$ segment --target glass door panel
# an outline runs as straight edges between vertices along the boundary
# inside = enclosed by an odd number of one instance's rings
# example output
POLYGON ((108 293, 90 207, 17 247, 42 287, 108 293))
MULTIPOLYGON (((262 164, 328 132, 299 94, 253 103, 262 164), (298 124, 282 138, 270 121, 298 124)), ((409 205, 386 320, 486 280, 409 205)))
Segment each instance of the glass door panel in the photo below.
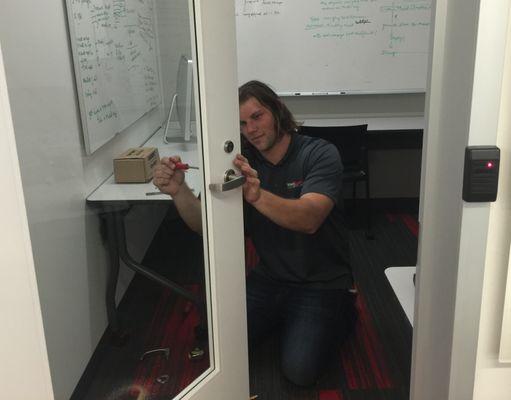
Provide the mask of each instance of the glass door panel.
MULTIPOLYGON (((248 388, 241 189, 217 194, 209 190, 210 184, 221 184, 239 146, 234 16, 234 1, 134 0, 66 0, 66 9, 32 6, 10 1, 0 19, 0 35, 6 68, 6 81, 12 97, 12 115, 30 234, 26 246, 32 250, 43 325, 54 398, 94 399, 111 398, 248 398, 248 388), (183 175, 190 195, 183 209, 178 209, 176 193, 161 193, 156 181, 121 181, 118 173, 112 175, 112 160, 137 147, 156 147, 161 158, 178 155, 183 164, 176 174, 183 175), (197 205, 198 226, 182 215, 189 204, 197 205), (235 148, 231 155, 223 151, 223 142, 231 139, 235 148), (92 139, 92 126, 100 135, 92 139), (82 31, 78 24, 89 24, 82 31)), ((22 343, 12 345, 23 350, 22 343)))

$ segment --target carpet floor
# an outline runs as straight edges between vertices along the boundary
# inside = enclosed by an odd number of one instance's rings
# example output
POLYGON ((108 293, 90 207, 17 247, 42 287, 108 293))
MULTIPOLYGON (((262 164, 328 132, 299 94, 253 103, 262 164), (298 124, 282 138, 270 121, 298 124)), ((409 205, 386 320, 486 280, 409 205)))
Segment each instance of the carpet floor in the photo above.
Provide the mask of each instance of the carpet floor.
MULTIPOLYGON (((410 213, 378 212, 373 215, 373 240, 368 240, 364 229, 353 222, 350 231, 351 257, 356 283, 359 293, 357 303, 359 314, 356 330, 335 356, 327 372, 314 387, 306 389, 294 386, 281 375, 278 363, 278 339, 270 338, 250 360, 250 380, 251 394, 258 396, 257 400, 408 400, 411 359, 412 328, 384 274, 385 267, 394 266, 412 266, 416 264, 418 227, 416 216, 410 213)), ((155 400, 172 398, 209 367, 207 344, 203 346, 204 356, 191 361, 187 354, 196 345, 194 329, 198 322, 198 313, 193 305, 145 278, 136 275, 118 308, 128 340, 121 346, 114 345, 108 331, 102 339, 73 395, 72 400, 135 399, 155 400), (141 355, 148 349, 170 348, 168 359, 162 352, 141 360, 141 355)), ((162 224, 145 257, 143 263, 181 283, 200 296, 204 295, 200 266, 202 262, 201 239, 179 223, 162 224), (175 264, 177 259, 187 268, 168 268, 169 263, 175 264), (171 250, 169 240, 174 244, 171 250)), ((257 257, 247 247, 247 263, 253 263, 257 257)))

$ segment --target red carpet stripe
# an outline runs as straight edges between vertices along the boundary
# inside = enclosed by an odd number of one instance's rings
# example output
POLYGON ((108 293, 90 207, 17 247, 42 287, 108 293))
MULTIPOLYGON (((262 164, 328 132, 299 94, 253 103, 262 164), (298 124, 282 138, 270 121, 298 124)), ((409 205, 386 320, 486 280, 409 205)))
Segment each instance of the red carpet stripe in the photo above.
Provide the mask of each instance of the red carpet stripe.
POLYGON ((251 269, 255 267, 259 261, 259 257, 257 253, 251 238, 247 237, 245 239, 245 258, 246 272, 248 273, 251 269))
POLYGON ((357 307, 359 311, 359 318, 355 332, 350 341, 346 343, 341 352, 341 361, 344 370, 347 386, 350 390, 371 389, 388 389, 394 387, 394 383, 390 377, 382 344, 376 334, 373 322, 364 299, 359 291, 357 302, 357 307))
MULTIPOLYGON (((162 296, 167 300, 166 307, 160 309, 159 319, 160 323, 155 331, 153 331, 153 336, 152 340, 153 346, 147 350, 154 348, 161 348, 170 347, 170 353, 169 360, 173 359, 172 353, 175 351, 173 344, 177 343, 175 338, 175 332, 180 323, 180 319, 179 311, 182 307, 182 300, 180 299, 172 306, 171 294, 169 289, 164 289, 162 296), (171 334, 171 341, 167 340, 171 334)), ((161 355, 154 356, 154 360, 151 360, 152 366, 149 373, 146 373, 144 385, 148 393, 152 395, 158 395, 162 385, 155 382, 157 378, 165 373, 165 365, 168 361, 161 355)))
POLYGON ((387 212, 385 212, 385 215, 388 220, 392 223, 395 222, 396 218, 394 214, 387 212))
POLYGON ((341 360, 345 376, 347 382, 347 386, 351 389, 358 387, 357 381, 351 360, 355 358, 350 354, 352 349, 352 348, 351 346, 345 350, 341 355, 341 360))
POLYGON ((343 400, 343 396, 342 395, 339 391, 335 390, 323 390, 319 391, 319 400, 343 400))
MULTIPOLYGON (((200 360, 192 361, 188 359, 188 352, 194 347, 195 335, 195 328, 199 321, 199 316, 197 310, 194 306, 190 307, 188 301, 173 294, 167 289, 163 289, 158 305, 155 310, 151 324, 151 328, 147 333, 144 350, 169 347, 170 355, 167 361, 163 355, 151 356, 140 362, 134 375, 132 387, 142 387, 150 398, 160 396, 172 398, 209 367, 209 356, 206 348, 204 357, 200 360), (164 384, 156 382, 157 377, 164 375, 169 375, 169 380, 164 384)), ((195 284, 190 288, 193 292, 198 293, 198 288, 195 284)))
POLYGON ((362 310, 363 319, 363 326, 365 331, 365 335, 363 335, 364 341, 366 345, 365 347, 368 354, 371 367, 376 379, 376 384, 379 389, 387 389, 393 387, 394 385, 389 375, 389 369, 386 362, 386 359, 382 344, 377 336, 372 319, 368 310, 367 305, 363 296, 360 296, 358 303, 362 310))
MULTIPOLYGON (((155 333, 160 325, 162 311, 166 308, 168 297, 170 292, 167 288, 167 290, 163 290, 157 305, 154 312, 149 328, 147 332, 145 342, 144 349, 150 349, 156 347, 154 340, 155 333)), ((144 363, 140 363, 135 373, 135 377, 133 380, 133 387, 145 387, 145 377, 147 374, 147 365, 144 363)), ((129 394, 135 395, 133 392, 129 394)))
POLYGON ((400 214, 400 218, 410 231, 415 237, 418 237, 419 227, 418 221, 410 215, 408 214, 400 214))

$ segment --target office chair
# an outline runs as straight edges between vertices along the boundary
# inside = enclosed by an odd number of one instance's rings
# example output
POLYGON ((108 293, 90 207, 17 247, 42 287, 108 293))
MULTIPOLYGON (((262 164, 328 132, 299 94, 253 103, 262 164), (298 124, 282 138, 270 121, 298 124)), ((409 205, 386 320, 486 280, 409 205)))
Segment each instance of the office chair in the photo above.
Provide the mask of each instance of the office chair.
POLYGON ((343 177, 342 176, 343 183, 352 183, 352 195, 355 207, 357 198, 357 182, 365 182, 365 192, 366 220, 367 226, 366 237, 373 240, 372 225, 372 214, 370 192, 370 179, 368 163, 368 151, 366 143, 367 124, 363 125, 349 126, 301 126, 299 132, 307 136, 318 137, 323 139, 335 145, 340 154, 344 168, 343 177))

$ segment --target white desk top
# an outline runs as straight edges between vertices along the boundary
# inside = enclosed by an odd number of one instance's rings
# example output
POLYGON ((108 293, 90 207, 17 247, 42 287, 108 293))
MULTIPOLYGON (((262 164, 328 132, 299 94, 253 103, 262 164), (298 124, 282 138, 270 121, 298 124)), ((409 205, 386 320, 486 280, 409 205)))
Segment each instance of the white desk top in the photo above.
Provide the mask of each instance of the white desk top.
POLYGON ((413 282, 413 276, 416 271, 416 267, 390 267, 385 269, 385 273, 402 307, 412 326, 413 326, 414 314, 415 290, 415 286, 413 282))
POLYGON ((413 117, 380 117, 358 118, 321 119, 306 119, 303 121, 305 126, 346 126, 368 124, 368 131, 403 130, 411 130, 424 129, 425 125, 425 120, 423 116, 417 116, 413 117))
MULTIPOLYGON (((113 174, 87 197, 87 201, 92 202, 138 201, 168 201, 171 197, 165 194, 153 195, 145 194, 158 191, 151 181, 147 183, 142 183, 120 184, 115 183, 113 174)), ((160 128, 143 146, 146 147, 158 147, 160 157, 179 155, 184 163, 188 163, 191 165, 198 166, 198 150, 197 143, 191 142, 165 144, 162 138, 163 132, 160 128)), ((197 194, 201 192, 202 183, 200 171, 191 169, 186 172, 186 181, 189 187, 197 194)))

